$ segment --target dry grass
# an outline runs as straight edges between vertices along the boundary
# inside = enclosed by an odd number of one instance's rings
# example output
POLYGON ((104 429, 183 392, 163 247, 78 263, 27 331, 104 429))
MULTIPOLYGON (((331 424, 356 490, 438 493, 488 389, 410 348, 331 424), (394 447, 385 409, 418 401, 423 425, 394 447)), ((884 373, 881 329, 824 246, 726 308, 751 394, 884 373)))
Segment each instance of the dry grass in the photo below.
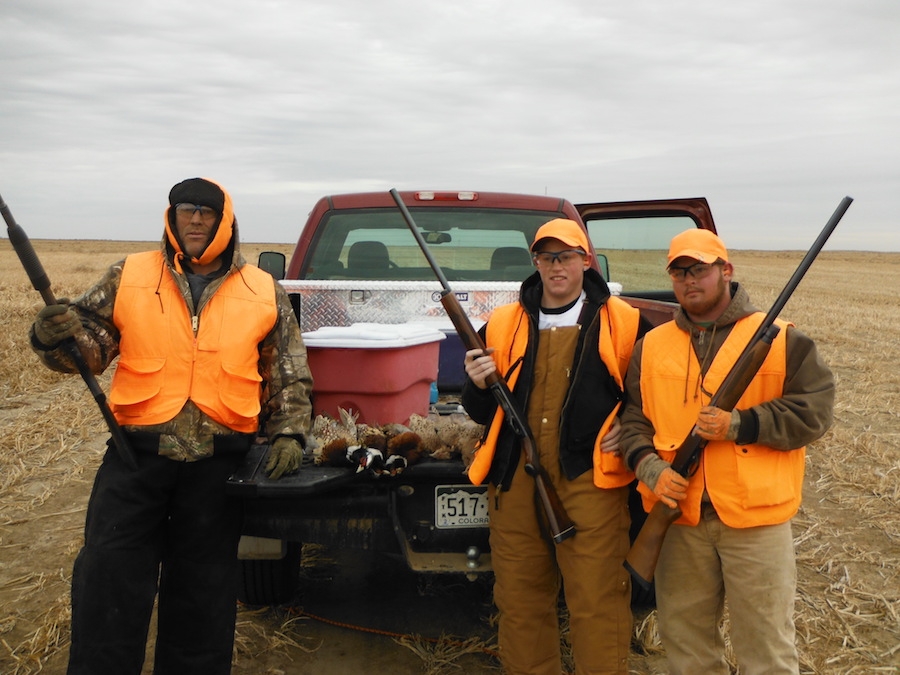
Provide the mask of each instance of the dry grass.
MULTIPOLYGON (((836 423, 825 437, 810 447, 804 505, 794 524, 798 564, 797 625, 803 673, 897 672, 900 662, 900 519, 897 508, 900 495, 900 462, 898 414, 900 410, 900 339, 900 306, 896 298, 900 276, 900 254, 825 252, 815 264, 781 315, 815 338, 820 351, 835 373, 837 382, 836 423)), ((735 255, 735 264, 756 302, 763 307, 773 300, 802 256, 795 254, 747 253, 735 255)))
MULTIPOLYGON (((900 400, 900 302, 900 254, 824 252, 781 315, 813 337, 837 379, 836 425, 809 450, 805 502, 794 524, 798 564, 797 629, 803 673, 895 673, 900 667, 900 400)), ((68 644, 68 579, 73 555, 80 545, 83 511, 93 473, 102 454, 106 429, 81 379, 56 375, 43 368, 27 347, 26 331, 41 303, 8 244, 0 248, 0 292, 8 323, 0 342, 0 435, 3 451, 0 461, 0 672, 16 675, 53 671, 68 644)), ((148 248, 148 243, 35 241, 35 246, 59 296, 76 296, 110 264, 129 252, 148 248)), ((304 637, 305 618, 270 612, 240 612, 235 660, 248 661, 265 652, 279 651, 294 658, 317 647, 304 637)), ((733 253, 738 279, 744 281, 757 305, 766 309, 793 271, 802 252, 746 252, 733 253)), ((635 656, 632 673, 661 673, 654 613, 636 621, 635 642, 645 654, 635 656)), ((443 650, 450 642, 431 643, 410 635, 399 643, 423 655, 423 672, 454 672, 456 656, 443 650)), ((483 649, 484 645, 464 643, 455 647, 459 651, 483 649)), ((250 246, 247 257, 252 260, 263 246, 250 246)))
MULTIPOLYGON (((464 667, 457 662, 464 656, 471 654, 489 654, 493 656, 497 654, 497 645, 478 638, 462 640, 443 635, 436 639, 427 639, 417 635, 411 635, 393 639, 396 643, 410 650, 418 656, 423 662, 422 675, 442 675, 448 671, 465 672, 464 667)), ((499 666, 495 669, 499 672, 499 666)))
POLYGON ((294 615, 278 608, 248 609, 239 610, 235 636, 235 658, 253 659, 266 651, 292 649, 307 653, 316 651, 321 644, 303 635, 303 623, 307 621, 306 617, 294 615))

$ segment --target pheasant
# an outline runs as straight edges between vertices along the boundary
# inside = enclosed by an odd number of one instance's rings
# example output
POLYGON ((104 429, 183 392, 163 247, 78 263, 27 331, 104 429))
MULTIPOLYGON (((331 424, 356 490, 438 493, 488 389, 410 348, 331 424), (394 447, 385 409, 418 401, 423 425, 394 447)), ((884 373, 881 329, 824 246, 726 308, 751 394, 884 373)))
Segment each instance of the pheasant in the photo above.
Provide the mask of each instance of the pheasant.
POLYGON ((333 466, 346 466, 348 462, 347 455, 349 447, 357 444, 357 426, 356 422, 358 415, 339 408, 339 420, 326 415, 317 415, 313 422, 311 433, 311 443, 316 464, 323 464, 333 466))

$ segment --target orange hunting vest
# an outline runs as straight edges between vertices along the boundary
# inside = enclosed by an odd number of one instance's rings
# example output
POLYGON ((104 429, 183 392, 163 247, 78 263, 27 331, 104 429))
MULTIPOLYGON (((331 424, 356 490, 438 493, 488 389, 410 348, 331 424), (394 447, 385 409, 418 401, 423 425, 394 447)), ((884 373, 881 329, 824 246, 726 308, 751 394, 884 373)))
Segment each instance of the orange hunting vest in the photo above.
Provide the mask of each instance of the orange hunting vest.
MULTIPOLYGON (((624 390, 624 379, 639 327, 639 311, 619 298, 611 297, 601 308, 599 350, 601 359, 620 388, 624 390)), ((499 374, 506 373, 514 362, 524 356, 528 339, 528 320, 520 303, 512 303, 495 309, 487 325, 486 345, 495 347, 493 354, 499 374)), ((612 424, 620 407, 620 401, 605 420, 596 439, 593 455, 595 485, 602 488, 622 487, 635 478, 619 456, 600 451, 601 440, 612 424)), ((505 417, 502 408, 497 408, 485 439, 478 447, 472 464, 467 471, 472 484, 481 484, 489 472, 505 417)), ((521 369, 517 368, 506 380, 511 391, 514 387, 521 369)))
POLYGON ((161 252, 147 252, 127 256, 115 302, 113 320, 120 332, 120 358, 111 386, 109 401, 116 418, 121 425, 153 425, 167 422, 177 415, 188 399, 215 421, 242 434, 257 431, 262 379, 258 370, 258 345, 275 325, 278 313, 272 276, 247 264, 239 272, 229 275, 201 311, 195 334, 189 309, 185 299, 167 268, 161 252))
MULTIPOLYGON (((701 497, 705 488, 722 522, 731 527, 741 528, 782 523, 792 518, 800 506, 804 470, 805 448, 788 451, 776 450, 760 444, 738 444, 728 441, 709 442, 703 451, 697 471, 690 479, 687 496, 679 505, 683 512, 677 523, 695 525, 699 522, 701 497)), ((693 395, 701 367, 692 347, 690 335, 677 327, 674 321, 658 327, 644 336, 641 366, 641 391, 644 414, 655 426, 654 446, 662 458, 671 462, 678 448, 692 430, 702 406, 708 403, 707 395, 693 395)), ((782 396, 785 379, 786 364, 786 322, 777 321, 781 328, 764 363, 738 403, 736 409, 744 409, 782 396)), ((765 316, 756 313, 737 322, 719 350, 702 382, 704 391, 715 392, 765 316)), ((642 482, 639 486, 647 512, 657 499, 642 482)))

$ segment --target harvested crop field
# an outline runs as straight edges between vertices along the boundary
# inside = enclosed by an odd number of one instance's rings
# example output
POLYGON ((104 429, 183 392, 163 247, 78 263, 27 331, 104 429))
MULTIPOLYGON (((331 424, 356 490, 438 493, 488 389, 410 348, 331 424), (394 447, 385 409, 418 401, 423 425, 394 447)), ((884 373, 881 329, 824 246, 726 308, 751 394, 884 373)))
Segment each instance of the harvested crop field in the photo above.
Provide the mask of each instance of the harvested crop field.
MULTIPOLYGON (((836 376, 838 391, 835 426, 809 449, 804 504, 794 523, 799 580, 796 602, 797 635, 803 673, 896 673, 900 668, 900 356, 900 253, 825 252, 820 256, 781 315, 813 337, 836 376)), ((64 673, 69 636, 68 585, 94 472, 104 451, 105 423, 79 377, 61 376, 43 368, 27 346, 27 330, 41 304, 9 244, 0 247, 0 297, 7 316, 0 359, 0 617, 0 674, 64 673)), ((489 586, 457 589, 436 584, 412 589, 408 600, 417 613, 407 628, 384 628, 405 596, 393 594, 390 613, 368 612, 367 632, 354 631, 344 619, 353 614, 346 598, 329 604, 330 585, 343 573, 330 552, 310 552, 305 563, 309 582, 332 623, 316 620, 304 605, 276 610, 241 608, 233 672, 259 674, 377 672, 408 673, 499 672, 493 649, 489 586), (468 601, 476 618, 468 634, 455 611, 468 601)), ((75 296, 101 275, 106 266, 127 254, 156 244, 103 241, 34 241, 58 297, 75 296)), ((736 278, 747 286, 757 306, 767 309, 802 258, 803 252, 734 251, 736 278)), ((630 667, 633 673, 665 673, 664 659, 654 634, 655 614, 636 617, 636 647, 630 667)), ((244 252, 251 261, 261 249, 291 250, 288 246, 247 245, 244 252)), ((370 602, 360 590, 359 603, 370 602)))

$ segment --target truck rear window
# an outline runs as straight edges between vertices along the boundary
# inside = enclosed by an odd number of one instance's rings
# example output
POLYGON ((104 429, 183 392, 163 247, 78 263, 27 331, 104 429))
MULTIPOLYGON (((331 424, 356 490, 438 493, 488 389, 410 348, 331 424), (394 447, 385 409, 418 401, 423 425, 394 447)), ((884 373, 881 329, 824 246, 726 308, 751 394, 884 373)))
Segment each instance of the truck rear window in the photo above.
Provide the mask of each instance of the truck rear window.
POLYGON ((586 224, 595 252, 601 260, 601 268, 608 271, 608 279, 622 285, 623 296, 638 292, 642 295, 657 293, 667 295, 671 293, 671 281, 666 272, 668 248, 671 238, 684 230, 696 227, 694 220, 687 215, 653 216, 640 215, 631 217, 606 217, 587 219, 586 224))
MULTIPOLYGON (((534 234, 542 224, 561 215, 544 211, 524 211, 469 208, 431 208, 410 210, 432 253, 449 281, 521 281, 534 271, 529 250, 534 234)), ((319 229, 318 238, 311 247, 311 257, 305 261, 301 271, 301 278, 324 280, 359 279, 404 280, 434 280, 434 275, 401 214, 396 208, 355 210, 331 213, 319 229)))

